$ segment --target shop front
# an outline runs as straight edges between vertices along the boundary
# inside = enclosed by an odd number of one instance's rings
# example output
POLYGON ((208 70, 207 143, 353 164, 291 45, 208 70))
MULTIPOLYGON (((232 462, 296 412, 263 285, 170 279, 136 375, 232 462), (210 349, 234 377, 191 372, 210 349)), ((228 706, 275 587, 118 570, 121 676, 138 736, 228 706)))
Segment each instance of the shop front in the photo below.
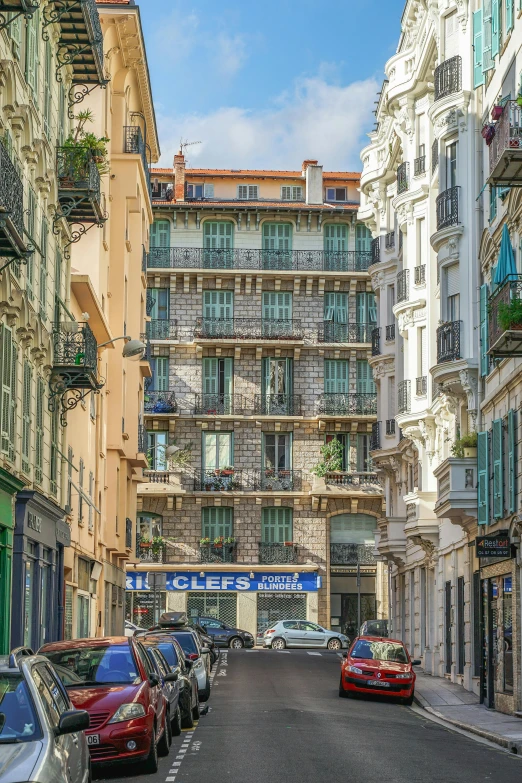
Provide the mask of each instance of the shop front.
POLYGON ((16 493, 23 489, 23 484, 0 467, 0 654, 8 654, 10 647, 11 610, 13 553, 13 536, 15 521, 15 502, 14 497, 16 493))
MULTIPOLYGON (((271 624, 284 619, 305 619, 317 621, 317 595, 321 585, 321 579, 315 571, 296 572, 250 571, 166 571, 166 590, 161 591, 161 608, 173 611, 186 611, 189 616, 211 616, 256 635, 262 634, 271 624)), ((126 619, 146 628, 153 620, 152 611, 154 603, 150 589, 147 571, 127 571, 126 619)))
POLYGON ((64 611, 64 547, 71 545, 70 528, 65 521, 65 512, 53 502, 36 492, 25 490, 17 494, 14 537, 11 635, 11 647, 26 645, 36 650, 44 643, 63 639, 64 611))

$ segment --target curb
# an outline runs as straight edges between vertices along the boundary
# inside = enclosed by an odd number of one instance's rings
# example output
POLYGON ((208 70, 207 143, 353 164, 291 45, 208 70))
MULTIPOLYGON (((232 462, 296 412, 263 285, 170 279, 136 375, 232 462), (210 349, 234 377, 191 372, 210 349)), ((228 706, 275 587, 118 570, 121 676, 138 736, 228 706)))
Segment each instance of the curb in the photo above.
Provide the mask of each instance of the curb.
POLYGON ((501 735, 483 730, 472 724, 469 724, 449 718, 428 705, 422 697, 415 695, 414 702, 425 711, 433 715, 439 719, 460 729, 476 735, 500 746, 510 751, 516 755, 522 755, 522 742, 518 742, 512 741, 501 735))

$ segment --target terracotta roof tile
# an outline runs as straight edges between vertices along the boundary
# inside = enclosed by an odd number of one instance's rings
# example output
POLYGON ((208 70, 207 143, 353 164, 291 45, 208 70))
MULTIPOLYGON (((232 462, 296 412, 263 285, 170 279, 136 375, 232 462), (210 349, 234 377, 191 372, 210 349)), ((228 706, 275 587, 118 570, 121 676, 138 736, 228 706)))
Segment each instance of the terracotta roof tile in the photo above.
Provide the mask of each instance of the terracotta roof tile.
POLYGON ((359 208, 359 204, 352 203, 344 204, 329 204, 309 205, 303 202, 271 201, 245 201, 241 200, 229 201, 189 201, 185 202, 169 201, 162 201, 154 199, 153 206, 165 205, 170 206, 176 206, 184 208, 198 208, 196 209, 219 207, 227 207, 233 210, 243 207, 250 207, 265 208, 269 207, 299 209, 304 211, 318 209, 326 210, 351 211, 357 211, 359 208))
MULTIPOLYGON (((186 177, 197 176, 206 176, 230 178, 249 177, 288 179, 302 179, 302 171, 280 170, 259 170, 201 169, 191 168, 186 170, 186 177)), ((359 181, 360 177, 360 173, 356 172, 323 172, 323 180, 348 180, 359 181)), ((151 168, 151 174, 173 174, 173 168, 151 168)))

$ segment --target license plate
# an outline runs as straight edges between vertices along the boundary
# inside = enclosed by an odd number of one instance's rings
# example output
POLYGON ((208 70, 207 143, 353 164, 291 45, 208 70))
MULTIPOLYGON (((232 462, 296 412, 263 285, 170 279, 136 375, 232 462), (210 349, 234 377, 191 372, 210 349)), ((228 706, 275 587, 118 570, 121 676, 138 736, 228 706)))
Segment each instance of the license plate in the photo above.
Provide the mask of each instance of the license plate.
POLYGON ((95 745, 99 745, 100 743, 100 737, 99 733, 94 735, 86 735, 87 741, 88 746, 95 745))
POLYGON ((389 687, 389 683, 388 682, 384 682, 380 680, 371 680, 367 682, 369 685, 374 686, 385 687, 389 687))

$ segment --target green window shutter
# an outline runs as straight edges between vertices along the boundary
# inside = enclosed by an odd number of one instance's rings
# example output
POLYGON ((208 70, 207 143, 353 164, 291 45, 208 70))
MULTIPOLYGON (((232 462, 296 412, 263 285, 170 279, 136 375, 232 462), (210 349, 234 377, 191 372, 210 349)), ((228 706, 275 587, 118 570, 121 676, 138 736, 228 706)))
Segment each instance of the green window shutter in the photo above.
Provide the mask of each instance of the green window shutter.
POLYGON ((233 249, 233 223, 224 221, 206 221, 204 225, 204 246, 208 249, 233 249))
POLYGON ((358 292, 356 295, 356 315, 358 324, 364 324, 368 322, 368 318, 367 293, 363 292, 358 292))
POLYGON ((46 316, 47 300, 47 264, 48 242, 48 222, 46 218, 42 218, 41 227, 40 247, 41 249, 40 264, 39 287, 40 313, 44 318, 46 316))
POLYGON ((492 24, 491 43, 492 41, 491 52, 492 58, 498 55, 500 50, 500 4, 501 0, 491 0, 491 12, 492 24))
POLYGON ((263 223, 263 249, 268 250, 291 250, 292 246, 292 228, 291 224, 279 223, 263 223))
POLYGON ((479 432, 477 445, 478 491, 478 525, 489 524, 489 432, 479 432))
POLYGON ((489 371, 489 357, 487 353, 489 348, 488 339, 488 314, 487 310, 488 294, 488 284, 483 284, 480 288, 480 366, 481 376, 484 377, 488 375, 489 371))
POLYGON ((151 389, 155 391, 168 391, 169 387, 169 357, 153 357, 151 361, 153 376, 151 389))
POLYGON ((232 319, 233 315, 233 291, 203 291, 203 314, 204 318, 232 319))
POLYGON ((368 311, 368 322, 371 324, 377 324, 377 309, 375 295, 374 293, 367 293, 368 311))
POLYGON ((232 536, 233 530, 233 512, 232 508, 226 507, 207 507, 202 510, 202 537, 207 537, 213 540, 221 536, 224 538, 232 536))
POLYGON ((293 541, 292 509, 281 507, 270 507, 262 509, 262 537, 263 543, 281 543, 293 541))
POLYGON ((233 358, 224 358, 221 361, 220 369, 222 366, 223 374, 223 394, 228 395, 232 395, 233 383, 233 358))
POLYGON ((7 29, 10 33, 12 42, 12 47, 13 53, 16 59, 20 59, 21 47, 22 34, 21 25, 21 15, 16 15, 12 14, 12 19, 11 23, 7 29))
POLYGON ((12 345, 11 362, 11 401, 9 425, 9 437, 10 441, 9 454, 9 459, 14 461, 16 454, 16 420, 18 393, 18 353, 17 348, 13 341, 12 345))
POLYGON ((203 394, 218 394, 218 358, 203 358, 203 394))
POLYGON ((53 80, 52 79, 52 52, 50 43, 47 41, 45 45, 45 51, 44 72, 45 76, 44 81, 44 132, 49 140, 51 137, 51 113, 52 91, 53 80))
POLYGON ((324 392, 327 394, 344 394, 348 393, 349 368, 349 364, 348 360, 329 360, 324 360, 324 392))
POLYGON ((492 69, 494 66, 494 62, 492 52, 492 0, 483 0, 483 33, 482 37, 483 51, 483 71, 485 72, 492 69))
POLYGON ((27 21, 26 28, 26 69, 25 74, 27 83, 32 90, 35 95, 38 88, 38 76, 37 72, 38 64, 38 14, 36 13, 27 21))
POLYGON ((22 410, 22 470, 27 473, 30 473, 31 455, 31 411, 32 389, 32 366, 25 360, 23 368, 22 410))
POLYGON ((44 433, 44 408, 45 386, 44 380, 38 376, 36 387, 36 412, 35 431, 36 435, 35 454, 35 481, 40 484, 43 479, 43 455, 44 433))
POLYGON ((376 387, 373 378, 372 369, 366 360, 357 360, 357 393, 366 394, 376 394, 376 387))
POLYGON ((170 248, 170 222, 167 220, 157 220, 152 224, 150 232, 150 246, 153 248, 170 248))
POLYGON ((1 331, 2 374, 1 427, 2 452, 8 454, 10 449, 10 421, 11 399, 11 381, 12 369, 11 365, 12 359, 12 338, 11 331, 2 324, 1 331))
POLYGON ((324 250, 327 252, 342 252, 348 250, 348 228, 344 225, 326 224, 324 227, 324 250))
POLYGON ((292 297, 291 293, 283 292, 263 292, 263 319, 268 320, 290 320, 292 317, 292 297))
POLYGON ((154 319, 164 320, 169 318, 169 309, 170 289, 166 288, 150 288, 150 297, 153 303, 149 314, 153 320, 154 319))
POLYGON ((363 224, 357 224, 355 233, 356 243, 356 251, 361 252, 366 252, 370 251, 371 247, 371 233, 369 229, 363 224))
POLYGON ((506 33, 510 32, 513 27, 514 21, 514 15, 513 0, 506 0, 506 33))
POLYGON ((503 424, 502 419, 497 419, 492 421, 492 455, 493 477, 493 514, 494 518, 502 518, 504 507, 503 498, 503 424))
POLYGON ((474 86, 475 88, 484 84, 483 59, 483 10, 480 9, 473 13, 473 38, 474 60, 473 64, 474 86))
POLYGON ((508 412, 507 430, 508 448, 508 510, 512 515, 516 510, 516 472, 517 468, 516 451, 516 412, 511 408, 508 412))

